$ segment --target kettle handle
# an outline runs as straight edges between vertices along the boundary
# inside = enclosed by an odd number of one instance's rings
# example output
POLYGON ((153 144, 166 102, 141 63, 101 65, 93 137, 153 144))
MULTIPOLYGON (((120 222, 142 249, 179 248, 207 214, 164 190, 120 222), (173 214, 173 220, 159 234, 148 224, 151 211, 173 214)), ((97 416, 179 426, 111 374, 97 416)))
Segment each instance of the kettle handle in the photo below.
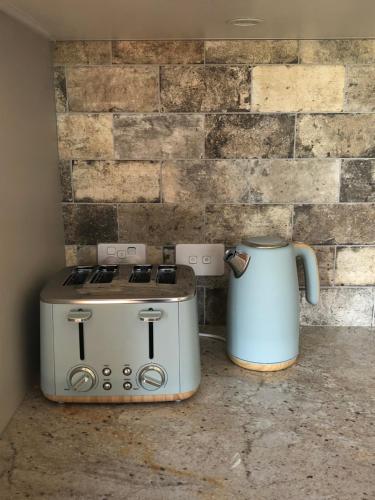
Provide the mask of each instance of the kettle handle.
POLYGON ((306 298, 309 303, 313 305, 317 304, 319 300, 320 282, 317 261, 315 251, 308 245, 303 243, 295 242, 294 241, 293 245, 295 252, 296 257, 301 257, 303 261, 304 268, 305 274, 306 298))

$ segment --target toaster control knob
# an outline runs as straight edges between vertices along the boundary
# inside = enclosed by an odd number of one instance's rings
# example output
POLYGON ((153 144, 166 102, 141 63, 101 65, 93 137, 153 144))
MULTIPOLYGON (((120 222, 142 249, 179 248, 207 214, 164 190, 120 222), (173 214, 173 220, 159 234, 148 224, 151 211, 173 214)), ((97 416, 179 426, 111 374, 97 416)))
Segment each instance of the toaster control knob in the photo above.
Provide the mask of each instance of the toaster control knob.
POLYGON ((91 369, 87 367, 82 366, 76 368, 72 370, 69 376, 69 381, 71 389, 78 392, 87 392, 95 386, 96 382, 96 376, 95 372, 91 369))
POLYGON ((163 369, 156 365, 148 365, 142 369, 139 375, 139 382, 142 387, 147 390, 152 391, 156 390, 161 388, 165 383, 166 378, 163 369))

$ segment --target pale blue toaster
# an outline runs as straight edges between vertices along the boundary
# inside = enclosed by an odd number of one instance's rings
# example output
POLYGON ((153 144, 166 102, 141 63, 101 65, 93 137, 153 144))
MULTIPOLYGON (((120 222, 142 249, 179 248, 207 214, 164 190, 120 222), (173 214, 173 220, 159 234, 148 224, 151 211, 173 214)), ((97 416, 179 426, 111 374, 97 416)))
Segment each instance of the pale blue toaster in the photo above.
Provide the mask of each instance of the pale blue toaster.
POLYGON ((289 242, 278 237, 256 237, 248 240, 235 248, 228 249, 224 258, 232 269, 230 279, 228 299, 227 337, 227 351, 231 360, 238 365, 247 369, 262 371, 274 371, 286 368, 296 362, 299 351, 299 287, 296 262, 297 257, 302 258, 305 272, 306 296, 309 303, 317 304, 319 297, 319 277, 316 256, 314 250, 306 244, 289 242))
POLYGON ((117 266, 70 267, 63 270, 53 277, 41 292, 41 388, 46 398, 59 402, 110 403, 175 401, 188 398, 196 392, 200 383, 200 360, 196 286, 194 271, 189 266, 145 265, 123 265, 117 266))

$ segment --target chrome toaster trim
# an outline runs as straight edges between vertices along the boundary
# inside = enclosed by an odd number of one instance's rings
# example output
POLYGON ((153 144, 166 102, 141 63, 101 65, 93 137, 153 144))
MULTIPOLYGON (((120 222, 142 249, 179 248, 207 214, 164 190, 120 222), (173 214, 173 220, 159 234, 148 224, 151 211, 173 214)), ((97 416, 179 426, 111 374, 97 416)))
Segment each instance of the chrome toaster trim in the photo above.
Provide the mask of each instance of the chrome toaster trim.
POLYGON ((90 278, 83 284, 64 286, 69 277, 76 268, 76 266, 66 268, 57 273, 48 283, 41 292, 40 298, 42 302, 53 304, 130 304, 168 302, 180 302, 192 299, 196 294, 196 278, 192 268, 184 265, 176 265, 176 284, 159 283, 156 278, 157 274, 154 270, 159 267, 154 264, 151 279, 148 283, 133 283, 129 281, 133 270, 132 264, 118 266, 118 272, 110 283, 91 283, 90 278))

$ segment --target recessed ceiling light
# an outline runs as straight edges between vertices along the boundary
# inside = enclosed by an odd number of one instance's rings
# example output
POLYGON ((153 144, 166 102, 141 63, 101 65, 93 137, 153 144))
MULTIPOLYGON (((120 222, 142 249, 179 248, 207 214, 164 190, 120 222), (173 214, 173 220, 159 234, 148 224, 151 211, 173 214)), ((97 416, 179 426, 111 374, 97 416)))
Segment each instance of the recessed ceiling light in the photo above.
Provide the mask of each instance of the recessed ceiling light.
POLYGON ((252 18, 234 18, 236 19, 231 19, 227 21, 227 23, 235 26, 244 27, 250 27, 258 25, 258 24, 263 22, 263 20, 262 19, 252 18))

